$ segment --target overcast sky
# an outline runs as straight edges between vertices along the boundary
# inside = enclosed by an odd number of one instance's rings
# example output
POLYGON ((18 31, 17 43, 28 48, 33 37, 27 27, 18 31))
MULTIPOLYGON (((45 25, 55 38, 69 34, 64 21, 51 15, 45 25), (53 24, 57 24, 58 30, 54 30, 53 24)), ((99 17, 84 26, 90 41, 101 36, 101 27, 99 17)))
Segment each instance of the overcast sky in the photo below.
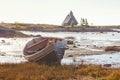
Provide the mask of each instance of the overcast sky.
POLYGON ((42 23, 53 24, 58 24, 58 25, 62 24, 63 21, 67 14, 72 10, 74 15, 78 21, 79 23, 81 18, 87 18, 90 25, 92 23, 95 25, 120 25, 120 0, 0 0, 0 21, 7 22, 16 22, 33 23, 37 23, 44 24, 42 23))

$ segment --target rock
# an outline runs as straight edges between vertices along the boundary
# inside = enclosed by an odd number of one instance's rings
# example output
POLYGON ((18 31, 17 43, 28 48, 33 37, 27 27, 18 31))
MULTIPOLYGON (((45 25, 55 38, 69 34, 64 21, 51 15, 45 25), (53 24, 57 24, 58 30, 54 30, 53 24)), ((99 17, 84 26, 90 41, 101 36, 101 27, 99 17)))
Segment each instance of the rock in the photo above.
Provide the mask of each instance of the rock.
POLYGON ((5 40, 1 40, 3 44, 4 42, 5 44, 5 40))
POLYGON ((105 51, 120 51, 120 46, 107 46, 106 48, 105 46, 105 51))
POLYGON ((5 52, 1 52, 0 50, 0 56, 5 56, 6 53, 5 52))
POLYGON ((111 67, 113 65, 109 64, 103 64, 103 67, 111 67))
POLYGON ((74 42, 75 38, 73 37, 66 37, 65 39, 67 42, 67 44, 74 44, 74 42))
POLYGON ((108 57, 111 58, 113 57, 108 57))
POLYGON ((67 42, 67 44, 74 44, 73 40, 66 40, 67 42))
POLYGON ((73 48, 77 48, 77 46, 75 45, 73 45, 73 48))
POLYGON ((73 57, 73 55, 69 55, 66 57, 73 57))

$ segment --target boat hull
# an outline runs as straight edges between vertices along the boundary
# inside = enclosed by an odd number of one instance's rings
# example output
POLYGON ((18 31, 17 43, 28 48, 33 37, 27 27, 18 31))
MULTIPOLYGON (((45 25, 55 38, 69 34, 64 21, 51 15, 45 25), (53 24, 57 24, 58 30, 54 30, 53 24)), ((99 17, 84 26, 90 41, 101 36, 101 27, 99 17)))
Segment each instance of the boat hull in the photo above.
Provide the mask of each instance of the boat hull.
POLYGON ((60 64, 62 57, 63 59, 65 49, 62 49, 58 46, 62 44, 63 43, 58 42, 51 42, 52 41, 55 41, 53 40, 57 38, 50 38, 51 41, 50 42, 50 43, 49 42, 49 37, 48 39, 44 38, 42 39, 44 40, 40 41, 37 40, 39 39, 38 37, 36 41, 38 41, 37 43, 36 45, 32 43, 34 42, 33 41, 27 42, 29 43, 25 45, 27 46, 25 47, 23 52, 25 56, 26 59, 31 62, 41 63, 46 64, 50 64, 55 63, 53 64, 57 63, 55 64, 60 64), (33 44, 33 45, 29 45, 32 44, 33 44))
POLYGON ((56 53, 55 52, 54 50, 53 52, 49 53, 49 54, 42 58, 38 58, 40 59, 36 61, 37 63, 50 64, 60 64, 60 61, 56 53))

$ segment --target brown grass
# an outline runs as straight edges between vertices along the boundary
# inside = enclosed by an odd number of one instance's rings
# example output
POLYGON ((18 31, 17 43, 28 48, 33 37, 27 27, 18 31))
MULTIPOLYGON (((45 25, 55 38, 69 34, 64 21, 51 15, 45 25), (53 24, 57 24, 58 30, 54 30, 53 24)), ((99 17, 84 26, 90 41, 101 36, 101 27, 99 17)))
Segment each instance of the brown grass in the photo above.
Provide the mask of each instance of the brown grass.
POLYGON ((19 23, 15 22, 17 23, 4 23, 0 24, 2 26, 13 29, 20 30, 28 30, 32 28, 36 28, 45 29, 53 29, 58 27, 58 25, 46 24, 39 24, 25 23, 19 23))
POLYGON ((50 66, 42 64, 40 65, 41 64, 31 63, 23 63, 21 64, 1 64, 0 67, 0 78, 2 78, 4 80, 99 80, 97 79, 106 80, 119 80, 120 78, 120 69, 102 68, 101 66, 89 65, 83 65, 76 67, 78 68, 73 68, 73 66, 69 66, 65 65, 64 66, 52 65, 50 66))

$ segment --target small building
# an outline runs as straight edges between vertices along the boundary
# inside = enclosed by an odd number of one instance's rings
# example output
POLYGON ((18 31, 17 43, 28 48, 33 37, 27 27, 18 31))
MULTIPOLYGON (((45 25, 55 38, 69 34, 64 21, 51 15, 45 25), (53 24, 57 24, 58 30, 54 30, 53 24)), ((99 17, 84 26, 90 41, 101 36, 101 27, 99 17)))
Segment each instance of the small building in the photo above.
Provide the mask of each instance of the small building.
POLYGON ((70 12, 66 17, 62 24, 62 26, 68 26, 73 25, 77 25, 78 23, 74 16, 72 11, 70 11, 70 12))

